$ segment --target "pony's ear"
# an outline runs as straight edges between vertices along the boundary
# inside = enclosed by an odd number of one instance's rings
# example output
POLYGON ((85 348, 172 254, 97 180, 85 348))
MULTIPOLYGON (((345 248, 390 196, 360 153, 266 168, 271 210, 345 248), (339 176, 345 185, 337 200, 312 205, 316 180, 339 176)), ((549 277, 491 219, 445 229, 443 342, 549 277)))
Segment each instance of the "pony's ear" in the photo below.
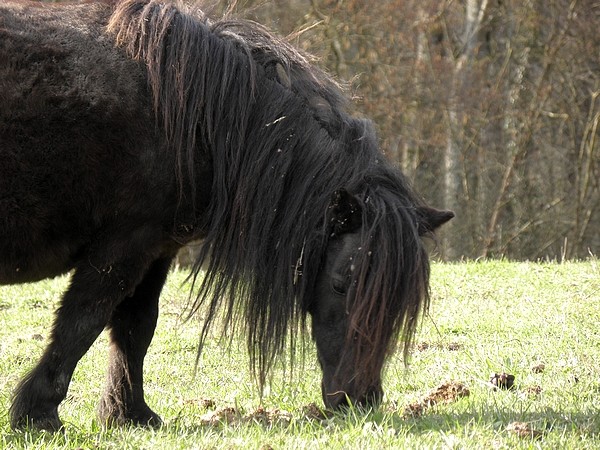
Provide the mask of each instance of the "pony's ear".
POLYGON ((359 199, 344 189, 340 189, 333 193, 327 213, 327 220, 332 234, 339 235, 355 231, 359 229, 362 225, 362 207, 359 199))
POLYGON ((453 218, 455 215, 452 211, 444 210, 440 210, 433 208, 423 206, 417 208, 417 222, 418 232, 420 236, 434 232, 439 227, 453 218))

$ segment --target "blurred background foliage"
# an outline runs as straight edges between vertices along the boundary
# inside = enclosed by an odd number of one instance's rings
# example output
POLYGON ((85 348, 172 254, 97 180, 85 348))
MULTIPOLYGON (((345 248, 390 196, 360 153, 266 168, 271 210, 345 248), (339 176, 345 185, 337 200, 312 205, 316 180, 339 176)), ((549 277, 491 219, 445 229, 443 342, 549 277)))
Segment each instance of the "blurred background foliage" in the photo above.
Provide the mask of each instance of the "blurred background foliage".
POLYGON ((357 105, 357 114, 368 116, 376 123, 383 151, 402 169, 430 205, 455 210, 456 218, 441 231, 438 247, 439 257, 449 260, 494 257, 517 259, 574 259, 596 254, 600 247, 600 157, 599 153, 600 89, 600 2, 589 0, 267 0, 208 0, 199 5, 214 17, 227 12, 260 22, 316 57, 318 63, 346 84, 357 105))

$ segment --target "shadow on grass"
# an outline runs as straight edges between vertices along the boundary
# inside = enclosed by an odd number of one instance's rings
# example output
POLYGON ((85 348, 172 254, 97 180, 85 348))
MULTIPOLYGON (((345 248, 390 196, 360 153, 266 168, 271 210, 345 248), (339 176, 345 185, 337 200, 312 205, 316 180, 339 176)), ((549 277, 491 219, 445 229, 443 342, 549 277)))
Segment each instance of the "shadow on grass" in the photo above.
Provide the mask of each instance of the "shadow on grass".
MULTIPOLYGON (((303 435, 308 430, 314 433, 350 433, 358 429, 364 431, 366 427, 391 436, 410 435, 416 437, 431 433, 443 435, 455 434, 459 435, 467 426, 476 431, 497 433, 506 432, 512 423, 527 423, 532 431, 531 438, 543 440, 550 433, 572 440, 600 440, 600 416, 597 411, 569 412, 548 408, 538 411, 518 413, 514 411, 477 411, 443 412, 443 408, 433 408, 419 417, 406 416, 398 412, 391 412, 380 409, 372 411, 350 410, 345 412, 325 413, 323 417, 307 414, 306 410, 292 414, 276 410, 265 410, 261 408, 248 414, 230 409, 228 414, 219 415, 221 410, 209 411, 204 415, 193 414, 183 417, 176 417, 155 431, 159 436, 163 433, 166 439, 171 433, 179 436, 208 434, 225 439, 234 431, 243 434, 245 429, 249 432, 257 427, 269 431, 278 430, 286 432, 290 429, 303 435)), ((92 441, 101 446, 101 441, 123 440, 128 433, 144 434, 145 430, 135 426, 105 430, 95 422, 90 430, 78 430, 75 424, 66 424, 66 431, 54 433, 33 430, 15 431, 10 430, 3 434, 0 444, 5 448, 76 448, 80 442, 84 447, 92 441)), ((4 418, 4 429, 8 428, 4 418)))
POLYGON ((420 434, 424 432, 434 431, 447 433, 456 431, 473 424, 496 431, 505 430, 511 423, 524 423, 529 424, 532 430, 542 433, 554 432, 565 435, 582 436, 593 438, 600 438, 600 414, 596 411, 570 413, 566 414, 561 411, 549 408, 540 411, 519 413, 509 412, 505 413, 479 412, 463 412, 455 414, 434 412, 418 418, 406 418, 398 414, 389 415, 390 425, 396 429, 405 429, 410 428, 410 432, 414 434, 420 434))

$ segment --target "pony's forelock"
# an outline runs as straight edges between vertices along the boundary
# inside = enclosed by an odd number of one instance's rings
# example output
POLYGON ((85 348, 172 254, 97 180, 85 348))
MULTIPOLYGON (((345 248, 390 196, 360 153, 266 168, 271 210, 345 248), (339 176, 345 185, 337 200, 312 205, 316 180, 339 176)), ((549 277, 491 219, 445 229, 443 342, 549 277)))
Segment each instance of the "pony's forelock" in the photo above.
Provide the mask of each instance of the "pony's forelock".
POLYGON ((396 350, 399 338, 402 342, 401 347, 406 362, 413 341, 418 317, 427 309, 429 301, 429 264, 427 254, 415 228, 415 208, 398 201, 399 192, 377 189, 365 194, 367 220, 361 234, 361 248, 354 261, 355 266, 353 298, 349 317, 350 325, 347 333, 345 351, 350 354, 356 371, 354 383, 359 390, 365 390, 377 384, 377 379, 387 356, 396 350))

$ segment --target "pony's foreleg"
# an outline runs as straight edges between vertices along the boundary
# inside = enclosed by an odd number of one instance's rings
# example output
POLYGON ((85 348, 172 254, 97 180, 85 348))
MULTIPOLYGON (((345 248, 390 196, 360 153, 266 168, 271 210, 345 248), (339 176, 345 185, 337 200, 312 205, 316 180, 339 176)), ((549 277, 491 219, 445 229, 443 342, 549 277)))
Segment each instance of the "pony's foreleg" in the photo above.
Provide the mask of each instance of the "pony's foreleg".
POLYGON ((161 424, 161 418, 149 408, 144 400, 143 381, 143 361, 155 330, 158 313, 158 301, 172 258, 165 258, 154 262, 131 297, 122 302, 114 311, 109 322, 111 345, 109 367, 105 391, 99 406, 98 413, 100 418, 105 424, 114 425, 130 424, 156 426, 161 424))
POLYGON ((16 428, 31 426, 35 428, 55 431, 63 427, 56 408, 65 397, 72 375, 77 363, 93 343, 108 322, 115 307, 126 295, 131 294, 145 268, 140 262, 128 260, 119 264, 115 263, 103 269, 97 267, 88 262, 78 265, 72 278, 71 284, 64 296, 60 307, 57 311, 50 342, 38 364, 21 382, 16 390, 11 409, 11 427, 16 428))

